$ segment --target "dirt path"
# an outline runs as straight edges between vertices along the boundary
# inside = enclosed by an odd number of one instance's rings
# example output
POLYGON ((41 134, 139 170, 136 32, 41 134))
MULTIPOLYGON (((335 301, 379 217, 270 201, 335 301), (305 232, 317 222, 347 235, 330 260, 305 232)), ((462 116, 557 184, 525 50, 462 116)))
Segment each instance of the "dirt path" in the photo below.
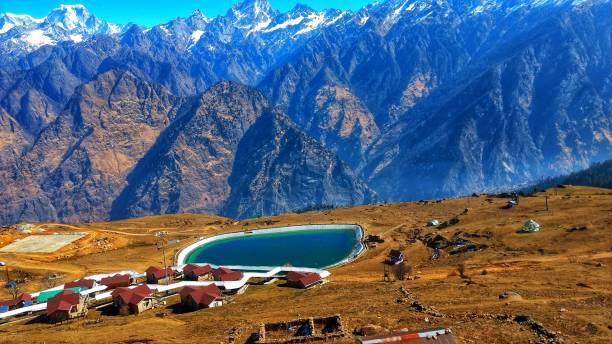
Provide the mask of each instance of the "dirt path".
POLYGON ((50 230, 54 227, 64 227, 72 229, 79 231, 92 231, 112 233, 114 234, 130 236, 151 236, 151 232, 160 230, 162 229, 149 229, 147 233, 133 233, 114 230, 110 230, 97 228, 91 227, 93 228, 85 228, 72 225, 64 224, 44 224, 40 225, 37 225, 37 228, 48 230, 50 230))
POLYGON ((384 232, 379 235, 384 238, 386 236, 390 233, 407 225, 405 224, 407 223, 403 223, 391 228, 384 232))

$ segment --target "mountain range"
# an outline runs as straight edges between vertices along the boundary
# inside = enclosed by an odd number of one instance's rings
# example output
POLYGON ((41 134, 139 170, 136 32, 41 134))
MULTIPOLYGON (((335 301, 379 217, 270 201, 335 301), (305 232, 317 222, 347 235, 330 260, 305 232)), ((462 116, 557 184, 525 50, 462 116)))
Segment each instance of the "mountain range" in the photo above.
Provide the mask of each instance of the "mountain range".
POLYGON ((450 196, 513 187, 584 168, 612 156, 612 6, 609 0, 389 0, 369 5, 358 11, 314 10, 301 4, 282 14, 264 0, 248 0, 234 5, 225 15, 209 19, 201 11, 147 29, 134 24, 116 25, 97 18, 81 5, 64 5, 40 19, 8 13, 0 16, 0 175, 0 223, 45 220, 80 222, 179 212, 217 213, 238 218, 279 213, 322 204, 336 206, 450 196))

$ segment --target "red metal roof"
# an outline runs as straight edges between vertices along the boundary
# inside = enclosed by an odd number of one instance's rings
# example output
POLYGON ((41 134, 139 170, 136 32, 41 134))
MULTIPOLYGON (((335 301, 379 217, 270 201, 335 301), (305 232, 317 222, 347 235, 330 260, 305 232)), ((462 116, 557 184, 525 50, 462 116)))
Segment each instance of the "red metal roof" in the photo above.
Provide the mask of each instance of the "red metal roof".
POLYGON ((187 286, 182 289, 180 293, 181 296, 184 297, 195 292, 202 292, 212 294, 220 297, 222 296, 222 292, 221 291, 215 284, 211 284, 211 285, 201 287, 191 286, 187 286))
POLYGON ((85 279, 80 279, 75 281, 69 282, 64 285, 64 289, 74 288, 77 287, 81 287, 85 289, 92 289, 94 286, 96 282, 95 280, 85 279))
POLYGON ((125 287, 129 286, 130 282, 130 276, 128 275, 115 275, 113 276, 101 279, 101 284, 107 286, 108 288, 125 287))
POLYGON ((157 279, 159 279, 164 278, 168 276, 172 276, 174 274, 174 270, 173 269, 169 267, 164 270, 165 269, 155 266, 151 266, 145 271, 147 276, 147 277, 152 276, 153 276, 157 279))
POLYGON ((182 299, 188 298, 192 298, 198 305, 208 306, 215 301, 222 298, 222 294, 220 289, 216 285, 212 284, 207 286, 202 287, 198 287, 188 286, 182 289, 180 293, 182 299))
POLYGON ((50 315, 58 311, 70 311, 73 306, 80 304, 80 294, 77 293, 70 290, 64 290, 48 300, 47 301, 47 314, 50 315))
POLYGON ((215 280, 224 281, 237 281, 242 279, 243 277, 243 273, 238 271, 234 271, 230 269, 224 268, 219 268, 215 270, 214 269, 213 274, 215 280))
POLYGON ((194 264, 188 264, 183 268, 183 272, 186 274, 190 273, 195 275, 197 276, 201 276, 210 273, 213 269, 209 266, 211 265, 206 265, 202 266, 194 264))
POLYGON ((139 303, 143 300, 147 298, 152 296, 152 290, 146 285, 141 285, 134 288, 130 288, 124 287, 115 289, 110 295, 114 298, 119 298, 125 303, 131 305, 135 305, 139 303))
POLYGON ((287 273, 286 279, 290 283, 299 285, 302 288, 307 288, 321 281, 322 280, 320 275, 316 273, 306 272, 308 273, 296 272, 291 271, 287 273))
POLYGON ((31 301, 33 298, 30 294, 26 293, 22 293, 18 298, 19 301, 31 301))
POLYGON ((30 294, 24 293, 23 293, 16 299, 10 300, 0 301, 0 306, 4 306, 13 307, 19 303, 23 301, 30 301, 32 300, 32 296, 30 294))
POLYGON ((6 306, 10 308, 11 307, 15 306, 19 301, 20 300, 14 299, 12 300, 10 300, 0 301, 0 307, 2 306, 6 306))
POLYGON ((393 333, 381 336, 371 336, 359 338, 358 339, 361 344, 377 344, 381 343, 390 344, 456 344, 455 340, 450 329, 442 328, 434 328, 436 329, 431 329, 414 332, 401 332, 393 333))
POLYGON ((287 281, 292 282, 297 282, 306 275, 304 273, 293 271, 289 271, 286 276, 287 281))
POLYGON ((212 294, 204 293, 200 296, 199 300, 194 298, 194 299, 198 304, 199 305, 205 306, 209 306, 215 301, 220 299, 221 298, 217 296, 212 294))

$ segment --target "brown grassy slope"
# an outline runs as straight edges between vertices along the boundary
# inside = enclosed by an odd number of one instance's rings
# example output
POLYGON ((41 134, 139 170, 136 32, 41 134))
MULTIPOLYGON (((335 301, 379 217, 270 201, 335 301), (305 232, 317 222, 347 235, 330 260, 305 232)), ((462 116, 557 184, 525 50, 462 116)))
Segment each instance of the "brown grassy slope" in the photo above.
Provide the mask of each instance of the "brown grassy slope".
MULTIPOLYGON (((170 237, 183 240, 171 248, 171 253, 200 236, 230 231, 309 223, 360 223, 368 233, 384 234, 387 242, 365 252, 356 262, 332 270, 331 282, 319 288, 305 291, 282 288, 275 285, 252 287, 231 304, 217 309, 175 315, 170 308, 152 311, 137 317, 116 317, 92 311, 88 318, 101 320, 96 323, 77 321, 62 325, 20 323, 0 327, 0 342, 135 342, 149 340, 156 342, 226 342, 231 331, 241 332, 240 343, 262 322, 306 316, 340 314, 350 329, 367 324, 375 324, 390 329, 450 326, 462 343, 527 343, 536 337, 527 327, 511 322, 496 320, 491 314, 528 315, 569 342, 608 343, 612 340, 611 329, 610 281, 612 261, 612 191, 581 187, 549 190, 549 212, 544 209, 544 194, 522 199, 519 208, 501 211, 504 199, 489 200, 485 197, 456 199, 424 205, 409 203, 357 207, 320 213, 292 214, 237 222, 217 217, 189 215, 164 216, 72 227, 49 225, 56 230, 90 231, 96 235, 113 236, 118 243, 117 248, 100 252, 85 244, 78 248, 69 248, 53 256, 0 254, 0 259, 35 273, 35 279, 48 271, 63 271, 67 280, 93 273, 129 269, 143 270, 146 266, 161 262, 161 253, 155 247, 154 231, 167 230, 170 237), (412 230, 418 226, 428 233, 436 230, 424 226, 432 218, 447 220, 457 215, 461 222, 439 232, 449 238, 456 232, 473 233, 493 232, 493 237, 471 239, 489 246, 485 251, 455 256, 444 254, 436 262, 429 261, 430 250, 418 241, 413 244, 406 242, 412 230), (389 248, 403 248, 419 279, 407 281, 382 282, 382 262, 389 248), (410 310, 407 303, 398 303, 400 286, 406 288, 423 304, 434 307, 445 316, 435 317, 410 310), (519 234, 515 232, 530 217, 542 224, 542 231, 531 234, 519 234), (498 295, 505 291, 516 291, 524 298, 519 301, 499 300, 498 295), (467 278, 458 277, 457 264, 465 264, 467 278), (586 231, 567 232, 571 227, 587 225, 586 231), (466 207, 470 209, 466 215, 460 215, 466 207)), ((35 289, 41 284, 35 280, 28 287, 35 289)))

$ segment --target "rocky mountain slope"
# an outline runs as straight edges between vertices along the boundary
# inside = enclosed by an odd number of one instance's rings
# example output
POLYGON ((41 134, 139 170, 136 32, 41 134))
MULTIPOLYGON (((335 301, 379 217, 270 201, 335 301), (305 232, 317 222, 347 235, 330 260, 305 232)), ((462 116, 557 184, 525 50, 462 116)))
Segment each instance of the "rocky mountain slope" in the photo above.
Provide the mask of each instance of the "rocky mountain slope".
POLYGON ((0 189, 8 206, 2 212, 2 222, 30 219, 90 220, 186 211, 248 216, 286 211, 317 203, 351 204, 364 202, 453 196, 477 191, 506 188, 581 169, 612 156, 611 58, 612 6, 609 0, 450 0, 388 0, 371 4, 358 11, 316 10, 300 5, 282 14, 264 0, 246 0, 233 6, 226 14, 212 19, 200 12, 149 28, 130 25, 119 27, 98 19, 81 6, 63 6, 41 19, 9 14, 0 17, 0 175, 0 189), (39 31, 50 39, 37 46, 28 45, 27 35, 39 31))
POLYGON ((349 167, 315 140, 308 136, 295 126, 287 116, 276 111, 266 111, 246 133, 238 147, 233 169, 228 181, 232 191, 223 211, 224 216, 239 217, 248 214, 279 214, 298 209, 294 205, 340 205, 376 202, 376 197, 362 180, 356 177, 349 167))
MULTIPOLYGON (((449 196, 502 187, 588 166, 591 162, 609 158, 612 152, 610 90, 610 59, 602 57, 610 50, 611 6, 608 1, 551 1, 529 2, 495 1, 387 1, 364 8, 360 13, 367 20, 359 34, 342 40, 336 38, 343 33, 332 27, 307 44, 292 60, 270 73, 260 86, 269 97, 314 136, 346 159, 384 199, 397 200, 449 196), (321 94, 331 88, 341 89, 362 104, 361 109, 351 111, 380 128, 381 134, 368 143, 368 135, 357 135, 351 142, 344 139, 351 136, 341 127, 311 122, 334 115, 334 111, 321 114, 316 111, 321 94), (346 158, 341 152, 347 149, 362 155, 360 159, 346 158)), ((326 105, 334 110, 343 103, 339 100, 326 105)))
MULTIPOLYGON (((245 204, 253 194, 241 193, 228 180, 233 170, 240 170, 243 166, 234 163, 238 155, 240 161, 249 160, 251 152, 240 152, 238 147, 249 128, 265 113, 271 111, 270 103, 256 90, 231 82, 221 82, 198 97, 182 98, 173 95, 164 87, 144 81, 128 71, 109 70, 78 88, 66 107, 51 124, 44 128, 31 146, 9 116, 3 113, 1 134, 13 143, 2 147, 5 163, 0 171, 1 196, 4 207, 0 220, 4 223, 16 222, 23 218, 57 220, 72 222, 122 218, 163 213, 195 212, 218 213, 227 207, 235 217, 256 215, 256 209, 242 209, 231 202, 245 204)), ((278 139, 284 139, 294 145, 284 144, 275 147, 275 154, 291 157, 282 162, 287 166, 282 170, 270 170, 257 174, 240 173, 246 184, 255 178, 280 179, 282 173, 288 173, 298 180, 310 179, 327 181, 315 190, 321 195, 327 195, 338 204, 357 204, 372 201, 374 193, 337 158, 299 130, 281 113, 282 125, 275 134, 278 139), (308 169, 299 161, 301 154, 319 155, 319 161, 310 161, 308 169), (279 130, 286 127, 291 129, 289 133, 279 130), (299 146, 301 151, 294 151, 295 145, 299 146)), ((279 194, 273 201, 265 203, 266 213, 303 208, 313 200, 308 197, 296 198, 289 194, 279 194)), ((257 153, 268 154, 265 146, 257 153)))

